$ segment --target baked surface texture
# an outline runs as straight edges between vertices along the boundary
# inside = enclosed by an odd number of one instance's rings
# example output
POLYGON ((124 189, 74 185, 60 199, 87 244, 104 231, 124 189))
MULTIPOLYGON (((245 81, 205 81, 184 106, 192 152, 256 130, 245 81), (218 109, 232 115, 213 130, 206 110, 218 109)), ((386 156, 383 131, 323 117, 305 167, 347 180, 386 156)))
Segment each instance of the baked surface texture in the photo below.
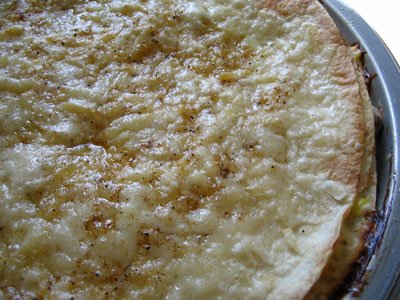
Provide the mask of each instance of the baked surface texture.
MULTIPOLYGON (((343 41, 335 25, 318 1, 306 0, 277 1, 209 0, 192 2, 176 0, 163 1, 5 0, 0 5, 0 297, 17 296, 56 299, 104 299, 108 298, 171 299, 301 299, 315 286, 334 249, 344 222, 354 204, 372 207, 374 202, 375 176, 372 115, 369 101, 350 49, 343 41)), ((344 231, 352 231, 350 224, 344 231)))
POLYGON ((334 299, 345 291, 344 287, 349 284, 348 280, 354 275, 354 269, 359 263, 360 256, 366 248, 367 241, 367 237, 375 231, 375 223, 374 219, 375 213, 376 185, 377 186, 375 152, 375 130, 374 126, 371 102, 364 80, 364 68, 361 57, 362 55, 360 49, 356 46, 352 46, 351 49, 354 59, 353 61, 359 85, 362 101, 364 121, 365 127, 363 160, 362 161, 360 179, 356 200, 349 214, 342 225, 341 233, 339 238, 334 247, 334 251, 323 270, 321 276, 307 295, 306 299, 321 299, 323 295, 329 299, 334 299))

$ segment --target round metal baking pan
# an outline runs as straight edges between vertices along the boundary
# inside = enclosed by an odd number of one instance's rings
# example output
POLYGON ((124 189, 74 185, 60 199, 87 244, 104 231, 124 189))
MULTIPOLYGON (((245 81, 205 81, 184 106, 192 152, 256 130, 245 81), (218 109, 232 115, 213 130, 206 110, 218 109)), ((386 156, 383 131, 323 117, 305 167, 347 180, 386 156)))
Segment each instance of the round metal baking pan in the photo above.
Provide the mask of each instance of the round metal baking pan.
POLYGON ((326 0, 321 2, 333 18, 345 39, 349 44, 358 43, 366 51, 365 64, 370 74, 378 74, 372 82, 370 95, 373 105, 383 111, 383 127, 376 138, 376 150, 378 183, 377 196, 377 207, 378 213, 376 234, 369 242, 369 246, 371 257, 363 272, 361 279, 365 284, 361 289, 360 293, 356 293, 351 298, 364 299, 400 299, 400 188, 397 176, 400 170, 399 160, 400 108, 400 69, 392 55, 382 40, 354 10, 337 0, 326 0))

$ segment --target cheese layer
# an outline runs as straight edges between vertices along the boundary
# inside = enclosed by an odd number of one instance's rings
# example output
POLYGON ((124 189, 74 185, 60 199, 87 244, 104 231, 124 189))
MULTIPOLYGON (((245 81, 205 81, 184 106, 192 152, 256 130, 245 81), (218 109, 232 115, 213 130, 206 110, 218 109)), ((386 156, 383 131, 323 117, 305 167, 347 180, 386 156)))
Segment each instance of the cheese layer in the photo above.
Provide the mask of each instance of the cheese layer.
POLYGON ((122 298, 211 299, 221 297, 232 299, 286 297, 295 289, 307 289, 317 278, 338 234, 343 215, 354 200, 352 186, 334 177, 328 165, 344 152, 362 150, 362 139, 349 138, 347 127, 356 127, 353 120, 356 112, 343 91, 350 88, 334 64, 337 56, 347 53, 344 47, 317 40, 321 29, 311 14, 286 15, 245 0, 165 1, 66 1, 19 0, 1 2, 0 7, 0 276, 1 296, 24 295, 29 297, 105 299, 109 297, 122 298))

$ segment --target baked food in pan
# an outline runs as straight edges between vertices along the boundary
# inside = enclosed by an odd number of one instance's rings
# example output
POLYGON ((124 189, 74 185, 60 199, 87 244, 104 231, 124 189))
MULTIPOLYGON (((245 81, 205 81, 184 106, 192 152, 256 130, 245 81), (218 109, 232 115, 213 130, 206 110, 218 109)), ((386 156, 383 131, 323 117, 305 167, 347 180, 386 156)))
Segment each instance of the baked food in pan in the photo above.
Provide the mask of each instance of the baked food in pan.
MULTIPOLYGON (((0 223, 1 254, 0 285, 4 296, 22 295, 26 297, 83 298, 302 298, 316 285, 340 235, 343 223, 353 207, 363 210, 373 207, 375 183, 372 110, 351 50, 343 41, 332 20, 317 1, 135 1, 31 1, 7 1, 1 4, 1 128, 1 192, 0 223)), ((363 223, 362 212, 356 216, 363 223)))

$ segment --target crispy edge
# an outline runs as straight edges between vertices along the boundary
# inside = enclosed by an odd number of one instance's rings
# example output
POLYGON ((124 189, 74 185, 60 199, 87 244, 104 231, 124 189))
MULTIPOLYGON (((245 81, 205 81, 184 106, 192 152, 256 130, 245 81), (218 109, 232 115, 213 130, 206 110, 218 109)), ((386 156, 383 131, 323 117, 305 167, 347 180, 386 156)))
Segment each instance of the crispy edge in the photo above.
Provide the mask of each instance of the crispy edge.
POLYGON ((345 138, 342 142, 346 144, 346 148, 342 152, 337 158, 327 161, 322 164, 322 169, 329 172, 331 179, 342 183, 350 187, 354 196, 358 193, 360 187, 361 173, 364 155, 364 145, 366 141, 366 129, 364 123, 364 116, 362 99, 359 92, 358 83, 351 59, 350 51, 344 46, 340 46, 337 50, 335 55, 332 59, 329 69, 331 74, 338 84, 343 87, 339 97, 344 100, 349 104, 352 116, 351 120, 346 126, 348 131, 345 138))
POLYGON ((318 31, 314 39, 322 46, 331 45, 337 47, 337 51, 331 59, 328 70, 337 84, 343 87, 338 95, 338 99, 343 99, 351 113, 351 121, 346 125, 347 131, 346 138, 343 142, 346 146, 336 160, 325 161, 320 168, 329 173, 331 179, 342 183, 349 187, 349 197, 350 203, 337 213, 338 222, 335 223, 336 228, 331 228, 329 242, 320 249, 318 256, 306 257, 307 262, 302 264, 304 276, 296 282, 292 282, 292 286, 282 287, 280 289, 286 299, 302 299, 318 279, 322 271, 333 251, 334 246, 340 236, 341 228, 345 218, 349 213, 360 187, 362 165, 364 157, 364 145, 366 141, 364 122, 363 101, 359 90, 357 78, 353 65, 351 55, 336 25, 322 5, 316 0, 297 0, 293 1, 277 0, 265 0, 256 3, 257 7, 273 10, 289 20, 299 15, 308 15, 314 18, 318 31))
POLYGON ((360 190, 360 173, 364 156, 364 145, 366 141, 365 114, 364 115, 363 101, 359 86, 357 75, 353 63, 352 56, 341 35, 336 25, 323 6, 316 0, 296 0, 292 1, 280 0, 265 0, 256 3, 259 8, 265 8, 276 11, 279 14, 289 19, 293 18, 297 15, 307 15, 313 18, 318 28, 315 38, 323 48, 326 45, 333 45, 337 47, 336 53, 331 59, 328 70, 337 84, 343 87, 338 97, 346 101, 349 105, 352 112, 352 124, 347 125, 348 130, 346 138, 343 142, 347 144, 348 149, 342 152, 338 159, 325 162, 322 166, 322 170, 327 171, 331 174, 331 179, 338 181, 352 188, 354 195, 360 190), (347 143, 351 140, 351 144, 347 143))
POLYGON ((340 96, 349 103, 349 108, 352 112, 352 121, 346 125, 348 131, 345 136, 348 140, 342 142, 347 144, 337 158, 325 162, 321 165, 321 169, 329 173, 331 179, 344 184, 349 187, 349 203, 345 205, 336 214, 337 222, 329 225, 336 228, 325 228, 326 232, 330 237, 329 241, 322 247, 317 255, 320 258, 309 257, 308 274, 312 274, 295 295, 287 295, 291 298, 296 299, 303 298, 320 276, 323 269, 326 265, 340 236, 341 229, 345 219, 348 215, 356 199, 360 185, 361 172, 364 153, 364 149, 363 145, 365 140, 364 134, 365 130, 363 123, 363 114, 360 96, 356 88, 357 84, 353 72, 347 63, 351 66, 345 46, 341 46, 338 50, 337 54, 332 60, 329 68, 333 76, 341 82, 343 88, 340 96))
POLYGON ((364 123, 365 125, 365 139, 360 181, 357 198, 368 198, 371 206, 370 210, 358 216, 351 212, 345 220, 340 237, 337 242, 333 253, 323 271, 319 280, 313 286, 307 295, 305 299, 319 299, 324 296, 328 296, 334 292, 343 285, 346 277, 351 271, 351 267, 355 264, 365 247, 366 240, 367 236, 374 227, 372 219, 367 217, 374 212, 376 197, 376 187, 377 183, 376 172, 375 147, 375 129, 371 101, 364 80, 362 66, 353 59, 352 61, 356 74, 359 87, 359 92, 362 99, 364 123), (346 232, 352 234, 351 240, 348 239, 346 232))
POLYGON ((256 0, 256 7, 260 9, 264 8, 275 11, 279 14, 289 19, 291 19, 299 15, 309 15, 315 18, 315 23, 319 25, 320 30, 316 37, 317 41, 332 44, 341 45, 345 45, 344 41, 336 25, 328 13, 317 0, 297 0, 293 1, 281 0, 256 0))

